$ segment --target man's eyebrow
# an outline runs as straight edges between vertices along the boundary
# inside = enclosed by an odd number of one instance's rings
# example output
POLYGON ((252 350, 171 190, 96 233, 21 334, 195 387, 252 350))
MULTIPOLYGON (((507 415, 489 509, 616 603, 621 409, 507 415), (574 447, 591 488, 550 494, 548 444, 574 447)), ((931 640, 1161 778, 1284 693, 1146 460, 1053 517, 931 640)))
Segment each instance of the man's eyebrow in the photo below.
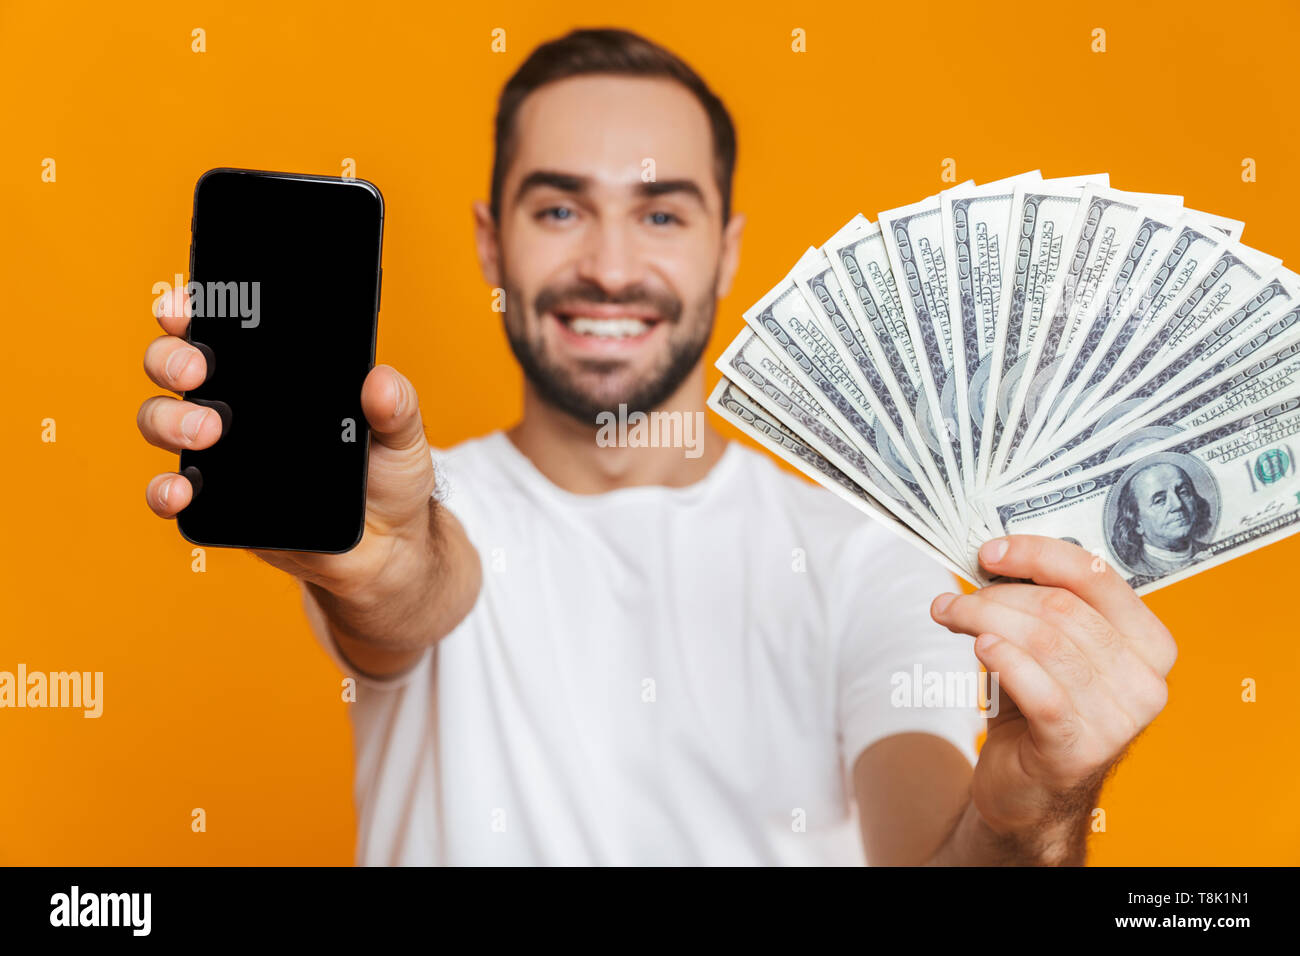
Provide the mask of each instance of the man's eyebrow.
POLYGON ((683 193, 695 199, 701 207, 708 208, 703 191, 695 181, 690 179, 673 179, 643 182, 638 185, 638 192, 647 197, 654 197, 674 193, 683 193))
POLYGON ((527 192, 535 188, 550 187, 564 192, 577 193, 585 192, 590 186, 590 178, 573 174, 548 170, 534 170, 525 176, 521 182, 515 196, 515 201, 519 202, 527 192))
MULTIPOLYGON (((592 182, 591 177, 551 170, 534 170, 523 178, 515 194, 515 202, 519 202, 530 190, 545 187, 553 188, 563 192, 578 194, 588 191, 592 182)), ((694 180, 683 178, 636 183, 635 188, 637 193, 644 197, 654 197, 676 193, 684 194, 696 200, 701 207, 708 208, 704 192, 694 180)))

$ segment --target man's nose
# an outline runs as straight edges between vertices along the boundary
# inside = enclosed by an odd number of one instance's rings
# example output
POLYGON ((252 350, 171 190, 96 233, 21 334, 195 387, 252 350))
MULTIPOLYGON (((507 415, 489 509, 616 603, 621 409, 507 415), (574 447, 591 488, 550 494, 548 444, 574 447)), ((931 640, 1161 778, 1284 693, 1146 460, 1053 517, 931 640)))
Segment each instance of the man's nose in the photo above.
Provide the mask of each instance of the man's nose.
POLYGON ((605 291, 612 294, 641 280, 641 267, 635 240, 624 224, 603 222, 596 228, 589 231, 581 255, 578 267, 580 277, 601 286, 605 291))

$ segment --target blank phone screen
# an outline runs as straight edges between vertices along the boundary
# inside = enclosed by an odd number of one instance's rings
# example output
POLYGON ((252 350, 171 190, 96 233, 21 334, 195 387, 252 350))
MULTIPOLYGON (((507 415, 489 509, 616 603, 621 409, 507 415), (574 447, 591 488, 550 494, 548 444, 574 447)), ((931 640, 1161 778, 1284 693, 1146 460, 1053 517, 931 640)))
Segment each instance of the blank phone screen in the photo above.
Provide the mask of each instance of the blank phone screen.
POLYGON ((183 396, 222 415, 223 435, 210 449, 181 451, 180 471, 197 478, 195 499, 178 516, 180 531, 191 542, 204 545, 328 552, 347 551, 359 541, 363 530, 369 432, 361 409, 360 391, 374 359, 379 298, 383 201, 378 189, 365 181, 236 170, 212 170, 200 179, 195 191, 190 291, 190 340, 210 355, 209 379, 183 396))

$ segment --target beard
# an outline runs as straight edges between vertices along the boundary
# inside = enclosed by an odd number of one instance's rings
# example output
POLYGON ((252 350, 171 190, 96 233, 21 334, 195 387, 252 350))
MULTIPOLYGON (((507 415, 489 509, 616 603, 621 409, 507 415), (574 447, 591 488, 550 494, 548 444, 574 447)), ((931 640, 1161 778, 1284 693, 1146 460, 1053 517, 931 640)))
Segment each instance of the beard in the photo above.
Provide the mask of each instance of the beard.
POLYGON ((618 382, 626 363, 621 361, 583 360, 577 370, 563 365, 547 352, 538 321, 536 334, 529 338, 526 321, 512 322, 509 313, 510 303, 524 301, 520 292, 506 280, 505 284, 507 312, 504 324, 509 344, 525 375, 543 401, 582 423, 596 428, 599 414, 625 405, 629 413, 635 411, 647 413, 662 405, 680 386, 702 358, 711 334, 716 301, 710 293, 687 312, 679 298, 668 292, 653 292, 638 286, 611 296, 594 283, 582 282, 543 288, 533 301, 532 314, 539 319, 560 303, 568 307, 581 303, 651 305, 669 329, 668 350, 649 371, 630 381, 618 382))

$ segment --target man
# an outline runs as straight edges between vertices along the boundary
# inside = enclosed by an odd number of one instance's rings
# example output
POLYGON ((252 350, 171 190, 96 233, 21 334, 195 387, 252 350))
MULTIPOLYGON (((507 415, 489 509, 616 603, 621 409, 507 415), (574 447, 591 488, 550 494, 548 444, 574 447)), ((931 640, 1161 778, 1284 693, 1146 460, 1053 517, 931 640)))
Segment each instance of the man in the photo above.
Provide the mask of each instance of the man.
POLYGON ((1182 569, 1207 554, 1208 543, 1201 539, 1207 534, 1210 515, 1209 504, 1199 493, 1185 470, 1172 462, 1158 460, 1137 470, 1121 489, 1116 524, 1112 535, 1116 555, 1138 575, 1162 575, 1182 569))
MULTIPOLYGON (((868 861, 872 863, 1077 863, 1099 782, 1132 738, 1162 709, 1176 648, 1169 634, 1114 572, 1093 573, 1088 553, 1052 539, 1008 538, 985 548, 990 571, 1040 583, 998 585, 969 596, 939 595, 953 579, 834 498, 707 428, 699 454, 672 447, 611 447, 596 440, 597 416, 620 406, 692 417, 704 411, 703 347, 737 266, 743 218, 729 209, 736 140, 728 112, 697 75, 672 54, 627 31, 578 31, 534 51, 501 93, 490 204, 474 206, 478 254, 489 285, 506 289, 506 332, 527 380, 519 424, 430 457, 412 384, 382 365, 366 379, 361 400, 373 433, 365 537, 347 555, 260 554, 303 582, 308 613, 324 645, 361 686, 353 708, 361 863, 786 863, 868 861), (897 679, 914 673, 971 674, 977 657, 1001 678, 1000 713, 983 729, 974 708, 897 706, 897 679), (925 609, 951 631, 980 636, 974 647, 941 632, 925 609), (975 768, 974 735, 989 730, 975 768)), ((219 441, 220 421, 204 409, 161 395, 142 405, 139 424, 148 441, 173 451, 219 441)), ((178 392, 203 380, 203 356, 179 338, 185 321, 167 317, 144 362, 152 380, 178 392)), ((170 472, 149 482, 148 504, 170 518, 192 498, 186 479, 170 472)))

